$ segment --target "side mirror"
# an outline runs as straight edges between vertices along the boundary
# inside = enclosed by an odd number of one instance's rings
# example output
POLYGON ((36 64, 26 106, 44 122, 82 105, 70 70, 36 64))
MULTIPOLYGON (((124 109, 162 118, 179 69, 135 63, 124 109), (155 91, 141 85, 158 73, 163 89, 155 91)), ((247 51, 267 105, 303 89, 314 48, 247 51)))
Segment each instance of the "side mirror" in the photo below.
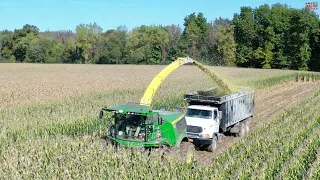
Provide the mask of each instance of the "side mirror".
POLYGON ((104 114, 103 110, 101 110, 99 114, 99 119, 102 119, 104 114))
POLYGON ((222 111, 218 111, 218 115, 219 119, 222 119, 222 111))
POLYGON ((163 121, 162 117, 159 116, 158 119, 158 125, 162 125, 163 121))

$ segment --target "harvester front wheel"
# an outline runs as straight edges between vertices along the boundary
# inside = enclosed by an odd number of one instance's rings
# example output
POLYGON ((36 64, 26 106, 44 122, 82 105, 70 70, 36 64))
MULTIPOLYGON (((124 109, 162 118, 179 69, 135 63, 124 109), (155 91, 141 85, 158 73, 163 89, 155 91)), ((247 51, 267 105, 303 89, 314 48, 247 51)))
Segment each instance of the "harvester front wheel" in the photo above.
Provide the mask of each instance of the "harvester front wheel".
POLYGON ((181 152, 182 153, 184 153, 180 155, 183 157, 186 157, 186 159, 188 163, 192 162, 195 158, 195 150, 196 152, 194 144, 190 142, 181 142, 180 146, 181 152))
POLYGON ((108 145, 113 145, 112 141, 107 137, 102 137, 99 139, 99 143, 105 147, 110 146, 108 145))

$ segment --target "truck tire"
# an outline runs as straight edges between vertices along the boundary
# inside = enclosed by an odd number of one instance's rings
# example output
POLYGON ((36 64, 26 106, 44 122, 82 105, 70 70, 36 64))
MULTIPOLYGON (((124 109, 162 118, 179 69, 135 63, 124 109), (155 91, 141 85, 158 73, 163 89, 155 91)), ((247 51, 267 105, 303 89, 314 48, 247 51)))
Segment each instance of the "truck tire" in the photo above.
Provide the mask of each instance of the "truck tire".
POLYGON ((244 137, 246 134, 246 121, 245 123, 246 119, 245 121, 241 122, 240 123, 239 131, 237 135, 239 137, 244 137))
POLYGON ((245 135, 248 135, 250 132, 250 120, 253 118, 247 118, 249 119, 245 120, 245 135))
POLYGON ((218 140, 217 136, 214 135, 211 142, 212 142, 211 145, 208 146, 208 151, 210 152, 214 152, 217 147, 218 141, 218 140))

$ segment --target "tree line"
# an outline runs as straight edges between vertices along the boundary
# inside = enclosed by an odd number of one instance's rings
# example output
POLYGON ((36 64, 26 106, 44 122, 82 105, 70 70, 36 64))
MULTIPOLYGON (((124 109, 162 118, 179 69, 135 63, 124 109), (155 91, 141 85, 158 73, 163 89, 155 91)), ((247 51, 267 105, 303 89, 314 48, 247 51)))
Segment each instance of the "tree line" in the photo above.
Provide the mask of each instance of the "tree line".
POLYGON ((84 24, 79 24, 76 28, 75 32, 68 30, 40 32, 36 26, 27 24, 20 29, 0 31, 0 62, 56 63, 111 64, 166 64, 179 57, 189 56, 210 65, 289 69, 320 71, 320 44, 319 39, 320 35, 319 18, 314 12, 306 9, 295 9, 279 3, 270 6, 266 4, 257 8, 241 7, 240 12, 235 14, 232 20, 219 18, 209 22, 202 13, 193 13, 185 17, 183 27, 176 25, 140 26, 128 31, 125 25, 105 31, 96 23, 84 24))

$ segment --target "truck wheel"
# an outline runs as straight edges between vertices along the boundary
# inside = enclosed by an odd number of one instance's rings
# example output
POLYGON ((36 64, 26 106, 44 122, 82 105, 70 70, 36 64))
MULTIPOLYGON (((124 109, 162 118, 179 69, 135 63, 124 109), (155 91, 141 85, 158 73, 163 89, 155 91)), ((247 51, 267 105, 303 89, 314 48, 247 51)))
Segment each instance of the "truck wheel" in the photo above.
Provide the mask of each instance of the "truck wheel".
POLYGON ((218 143, 218 139, 217 136, 213 136, 212 140, 211 145, 208 146, 208 151, 210 152, 214 152, 214 151, 216 148, 218 143))
POLYGON ((250 132, 250 122, 251 118, 250 118, 246 120, 245 123, 245 133, 247 136, 250 132))
POLYGON ((247 122, 240 122, 239 133, 236 135, 239 137, 244 137, 246 133, 246 127, 245 123, 247 122))

